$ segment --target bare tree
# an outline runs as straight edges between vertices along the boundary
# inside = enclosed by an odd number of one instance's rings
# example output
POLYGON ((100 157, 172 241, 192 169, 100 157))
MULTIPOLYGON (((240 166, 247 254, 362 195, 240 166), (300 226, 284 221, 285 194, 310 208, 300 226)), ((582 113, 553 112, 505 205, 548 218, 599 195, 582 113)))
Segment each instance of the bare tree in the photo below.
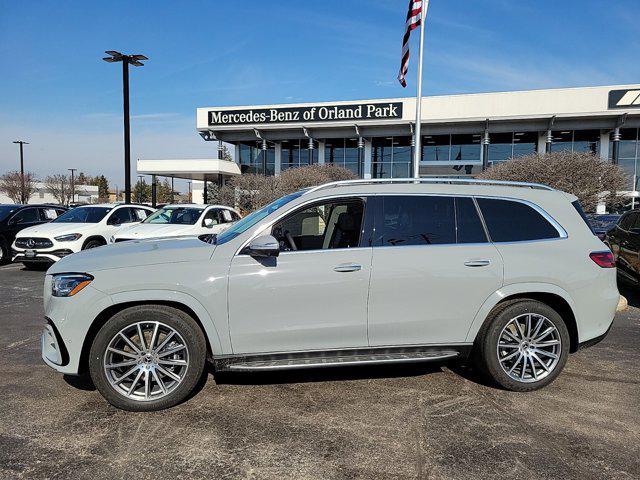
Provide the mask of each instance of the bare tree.
POLYGON ((543 155, 533 154, 515 158, 502 163, 498 163, 478 176, 483 179, 518 181, 541 183, 577 196, 585 211, 595 211, 598 204, 604 204, 610 208, 619 206, 624 203, 623 191, 629 190, 627 174, 618 166, 589 153, 569 152, 552 152, 543 155))
POLYGON ((46 188, 60 205, 68 205, 71 199, 72 194, 71 190, 70 179, 65 174, 56 174, 45 177, 44 184, 46 188))
POLYGON ((34 173, 30 172, 24 172, 24 181, 21 177, 20 171, 10 171, 1 176, 0 177, 0 192, 5 194, 7 196, 15 203, 20 203, 24 193, 25 202, 27 204, 30 198, 36 190, 36 178, 34 173), (23 183, 24 185, 24 192, 23 191, 23 183))
POLYGON ((249 213, 267 204, 284 195, 309 187, 333 181, 353 179, 357 176, 345 168, 333 165, 314 165, 289 169, 282 173, 279 177, 250 174, 245 174, 234 178, 226 185, 222 187, 210 184, 208 188, 209 195, 208 202, 234 206, 244 214, 249 213))

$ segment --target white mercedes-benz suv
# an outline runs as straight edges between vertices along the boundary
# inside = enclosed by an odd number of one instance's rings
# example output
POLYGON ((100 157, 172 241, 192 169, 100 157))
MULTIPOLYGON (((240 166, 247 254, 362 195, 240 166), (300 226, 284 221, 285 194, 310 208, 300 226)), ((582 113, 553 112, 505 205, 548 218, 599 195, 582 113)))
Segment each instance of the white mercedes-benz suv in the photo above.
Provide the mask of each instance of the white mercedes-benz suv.
POLYGON ((159 238, 183 236, 191 236, 205 234, 219 234, 242 217, 234 208, 219 205, 175 204, 177 205, 167 205, 161 208, 148 217, 142 222, 133 226, 119 230, 109 238, 109 243, 114 243, 131 240, 151 238, 159 238))
POLYGON ((186 398, 202 377, 208 360, 216 371, 261 371, 300 368, 455 360, 468 360, 502 388, 528 392, 547 385, 559 375, 570 353, 603 339, 611 327, 619 297, 612 254, 590 229, 575 196, 542 185, 448 179, 340 181, 290 194, 245 217, 219 235, 124 242, 66 257, 52 266, 46 274, 44 302, 47 325, 42 336, 42 357, 48 365, 65 374, 89 373, 97 389, 114 406, 133 411, 156 410, 172 406, 186 398))
POLYGON ((72 208, 51 222, 24 229, 18 233, 12 246, 13 252, 13 262, 22 262, 27 269, 45 268, 50 264, 64 257, 73 253, 107 244, 107 240, 120 229, 143 220, 156 209, 143 205, 111 204, 97 204, 72 208))

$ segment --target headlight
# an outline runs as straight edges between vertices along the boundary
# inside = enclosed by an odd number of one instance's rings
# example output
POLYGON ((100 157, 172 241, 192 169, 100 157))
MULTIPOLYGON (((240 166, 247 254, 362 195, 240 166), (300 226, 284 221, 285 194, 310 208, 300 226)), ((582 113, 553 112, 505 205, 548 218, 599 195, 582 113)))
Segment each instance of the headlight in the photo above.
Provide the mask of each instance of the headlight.
POLYGON ((52 295, 56 297, 69 297, 75 295, 87 286, 93 279, 92 275, 84 274, 57 274, 53 276, 52 287, 52 295))
POLYGON ((63 242, 68 241, 74 241, 80 239, 82 236, 82 234, 76 233, 71 233, 73 234, 68 234, 56 237, 53 238, 56 239, 54 240, 63 242))

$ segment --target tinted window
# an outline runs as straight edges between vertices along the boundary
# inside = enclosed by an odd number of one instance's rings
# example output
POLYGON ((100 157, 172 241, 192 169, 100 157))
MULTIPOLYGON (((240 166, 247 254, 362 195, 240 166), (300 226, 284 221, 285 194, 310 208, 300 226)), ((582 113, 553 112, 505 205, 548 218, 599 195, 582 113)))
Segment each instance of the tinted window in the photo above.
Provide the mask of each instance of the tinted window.
POLYGON ((34 208, 27 208, 17 213, 13 218, 13 222, 17 224, 34 223, 40 221, 38 211, 38 209, 34 208))
POLYGON ((0 221, 3 220, 7 217, 19 207, 15 205, 0 205, 0 221))
POLYGON ((478 198, 477 201, 488 229, 492 242, 505 242, 524 241, 555 238, 559 238, 559 233, 543 216, 530 206, 520 202, 507 200, 478 198))
POLYGON ((379 246, 392 246, 442 244, 452 244, 456 242, 455 219, 454 197, 423 196, 384 196, 382 200, 382 212, 381 217, 376 223, 377 238, 375 244, 379 246))
POLYGON ((205 208, 189 207, 166 206, 147 217, 144 223, 159 224, 171 224, 194 225, 198 220, 205 208))
POLYGON ((305 208, 286 217, 273 227, 272 234, 278 240, 283 251, 292 251, 313 250, 358 247, 364 209, 362 200, 347 199, 349 200, 330 201, 305 208))
POLYGON ((127 208, 120 208, 113 213, 109 218, 108 223, 113 225, 120 224, 128 223, 132 222, 131 215, 131 210, 133 209, 127 208))
POLYGON ((457 243, 482 243, 487 242, 485 231, 472 198, 461 198, 455 197, 456 216, 457 236, 457 243))
POLYGON ((109 207, 77 207, 66 212, 54 220, 52 222, 63 223, 98 223, 113 209, 109 207))

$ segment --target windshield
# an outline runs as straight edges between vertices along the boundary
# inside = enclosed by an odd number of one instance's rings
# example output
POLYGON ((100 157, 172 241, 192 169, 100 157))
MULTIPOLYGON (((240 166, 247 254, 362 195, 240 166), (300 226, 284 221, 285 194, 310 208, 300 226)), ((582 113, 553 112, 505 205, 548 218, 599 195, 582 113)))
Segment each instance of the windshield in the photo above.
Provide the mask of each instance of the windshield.
POLYGON ((113 209, 110 207, 78 207, 64 213, 64 214, 53 220, 54 223, 98 223, 113 209))
POLYGON ((261 220, 287 203, 301 196, 306 191, 305 190, 284 196, 247 216, 237 222, 232 226, 217 236, 215 240, 215 244, 223 244, 233 239, 255 225, 261 220))
POLYGON ((14 211, 18 208, 18 205, 0 205, 0 221, 4 220, 6 218, 14 211))
POLYGON ((204 210, 203 208, 183 207, 164 207, 146 218, 143 223, 156 224, 171 224, 194 225, 197 221, 204 210))

